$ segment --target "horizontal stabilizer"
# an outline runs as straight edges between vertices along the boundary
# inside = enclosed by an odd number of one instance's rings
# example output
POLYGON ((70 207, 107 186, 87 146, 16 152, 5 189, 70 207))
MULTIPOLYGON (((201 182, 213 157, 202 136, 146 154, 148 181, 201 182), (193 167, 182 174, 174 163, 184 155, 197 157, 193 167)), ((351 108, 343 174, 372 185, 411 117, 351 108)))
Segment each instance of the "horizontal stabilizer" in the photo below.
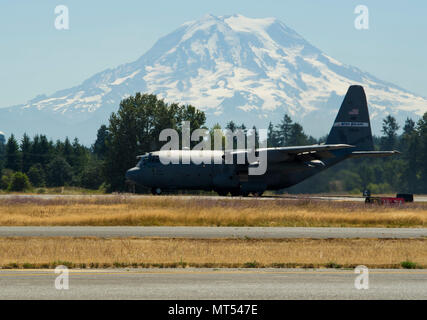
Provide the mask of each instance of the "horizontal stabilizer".
POLYGON ((400 152, 395 150, 391 151, 355 151, 350 154, 350 158, 369 157, 383 157, 392 156, 396 154, 400 154, 400 152))

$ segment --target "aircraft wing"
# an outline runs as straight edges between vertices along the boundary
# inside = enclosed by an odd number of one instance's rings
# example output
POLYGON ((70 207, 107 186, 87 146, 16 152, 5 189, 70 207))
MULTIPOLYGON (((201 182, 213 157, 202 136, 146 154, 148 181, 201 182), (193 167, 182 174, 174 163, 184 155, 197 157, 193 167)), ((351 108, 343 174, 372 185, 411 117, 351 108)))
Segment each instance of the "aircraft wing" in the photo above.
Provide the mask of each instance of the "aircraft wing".
MULTIPOLYGON (((268 148, 261 148, 256 151, 267 151, 267 156, 268 162, 280 162, 294 160, 299 159, 305 161, 317 160, 334 157, 334 155, 329 151, 334 150, 345 149, 350 148, 354 148, 354 146, 346 144, 325 144, 321 145, 299 146, 286 147, 268 148)), ((246 153, 246 150, 237 150, 232 152, 233 155, 236 155, 240 153, 246 153)))
POLYGON ((400 154, 400 152, 395 150, 391 151, 354 151, 350 154, 350 158, 369 157, 381 157, 392 156, 396 154, 400 154))

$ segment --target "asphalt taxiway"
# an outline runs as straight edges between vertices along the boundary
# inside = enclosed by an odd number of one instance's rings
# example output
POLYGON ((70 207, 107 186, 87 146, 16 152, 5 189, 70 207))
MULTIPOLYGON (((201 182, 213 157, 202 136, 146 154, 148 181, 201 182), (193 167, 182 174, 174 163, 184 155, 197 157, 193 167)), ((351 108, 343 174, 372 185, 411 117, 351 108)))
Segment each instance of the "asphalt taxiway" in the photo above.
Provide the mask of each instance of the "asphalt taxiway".
MULTIPOLYGON (((256 200, 265 201, 278 201, 313 200, 338 201, 365 202, 365 198, 360 196, 320 195, 267 195, 260 197, 234 197, 211 195, 162 195, 158 196, 148 195, 124 194, 113 194, 91 195, 74 195, 52 194, 5 194, 0 195, 0 199, 13 199, 32 200, 30 198, 46 200, 50 200, 58 198, 69 199, 86 199, 90 198, 94 199, 107 198, 122 197, 128 199, 136 199, 153 198, 160 199, 164 198, 171 199, 188 200, 192 199, 217 201, 220 200, 237 200, 235 199, 250 201, 256 200)), ((414 195, 414 202, 427 202, 427 196, 423 195, 414 195)))
POLYGON ((237 299, 427 299, 427 270, 381 270, 373 269, 369 271, 369 289, 358 289, 354 286, 357 275, 351 270, 322 269, 316 270, 286 269, 127 269, 116 269, 112 270, 69 270, 69 290, 56 290, 54 281, 58 275, 52 270, 0 270, 0 299, 228 299, 232 300, 237 299))
POLYGON ((53 226, 49 227, 27 226, 20 227, 14 226, 2 226, 0 229, 0 237, 91 237, 114 238, 136 237, 141 238, 147 237, 162 238, 177 238, 210 239, 220 238, 263 239, 306 238, 318 239, 339 238, 345 239, 354 238, 373 238, 392 239, 415 238, 427 238, 427 228, 341 228, 319 227, 310 228, 308 227, 184 227, 144 227, 122 226, 103 227, 95 226, 53 226))

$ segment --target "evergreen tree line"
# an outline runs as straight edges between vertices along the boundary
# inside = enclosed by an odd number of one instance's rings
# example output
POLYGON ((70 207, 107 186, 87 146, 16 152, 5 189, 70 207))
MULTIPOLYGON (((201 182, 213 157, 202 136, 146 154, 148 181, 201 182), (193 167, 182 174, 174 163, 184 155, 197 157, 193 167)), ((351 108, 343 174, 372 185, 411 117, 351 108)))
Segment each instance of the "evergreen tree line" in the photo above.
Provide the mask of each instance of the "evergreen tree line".
MULTIPOLYGON (((203 112, 190 105, 169 104, 155 95, 138 93, 121 101, 118 111, 110 116, 108 125, 103 125, 99 128, 95 143, 89 148, 79 143, 78 139, 53 142, 43 135, 37 135, 32 138, 25 134, 20 140, 10 135, 5 145, 0 144, 0 188, 4 190, 21 190, 38 187, 76 186, 91 189, 104 189, 108 191, 128 191, 125 179, 125 171, 137 164, 136 156, 159 149, 165 142, 159 141, 159 133, 166 128, 172 128, 181 133, 183 121, 190 121, 191 130, 205 128, 206 116, 203 112)), ((375 150, 400 150, 402 154, 394 157, 347 160, 285 191, 295 193, 348 192, 358 193, 367 188, 374 193, 404 192, 427 193, 427 165, 423 162, 427 157, 427 112, 417 123, 408 118, 401 128, 393 116, 389 115, 383 120, 382 135, 374 138, 375 150)), ((268 147, 303 145, 322 143, 326 141, 327 136, 317 139, 307 135, 301 125, 286 114, 278 124, 270 123, 268 129, 268 147)), ((224 128, 234 131, 240 129, 247 132, 246 124, 237 125, 234 121, 229 121, 224 128)), ((222 128, 217 124, 210 130, 222 128)))
POLYGON ((18 139, 12 134, 8 139, 5 145, 0 147, 0 168, 1 172, 0 189, 12 191, 20 191, 34 187, 44 187, 75 186, 87 188, 99 188, 103 181, 101 170, 98 169, 101 163, 90 149, 80 144, 77 138, 72 142, 67 138, 63 141, 59 140, 55 142, 49 139, 44 135, 37 135, 31 138, 25 133, 21 139, 18 139))

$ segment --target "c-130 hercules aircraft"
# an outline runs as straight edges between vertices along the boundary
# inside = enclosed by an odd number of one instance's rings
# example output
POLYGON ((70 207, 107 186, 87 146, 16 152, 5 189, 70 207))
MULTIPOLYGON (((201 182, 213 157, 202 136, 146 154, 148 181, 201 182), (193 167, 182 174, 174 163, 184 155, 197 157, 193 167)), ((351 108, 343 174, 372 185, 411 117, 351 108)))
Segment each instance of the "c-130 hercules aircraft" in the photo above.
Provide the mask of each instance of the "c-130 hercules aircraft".
MULTIPOLYGON (((161 194, 163 190, 175 189, 216 191, 220 196, 225 196, 229 193, 233 196, 247 196, 251 194, 260 197, 265 190, 276 190, 290 187, 348 158, 371 157, 381 157, 394 155, 399 151, 374 151, 371 128, 366 96, 362 86, 352 85, 348 90, 325 144, 304 146, 265 148, 267 163, 265 174, 260 175, 249 175, 248 171, 252 164, 247 161, 243 164, 210 163, 205 164, 184 163, 163 165, 160 159, 162 151, 151 152, 137 158, 141 159, 135 167, 127 171, 126 178, 134 183, 151 188, 153 194, 161 194)), ((191 153, 199 153, 199 150, 172 150, 172 157, 191 156, 191 153)), ((218 150, 205 150, 211 158, 219 156, 223 158, 226 151, 218 150)))

